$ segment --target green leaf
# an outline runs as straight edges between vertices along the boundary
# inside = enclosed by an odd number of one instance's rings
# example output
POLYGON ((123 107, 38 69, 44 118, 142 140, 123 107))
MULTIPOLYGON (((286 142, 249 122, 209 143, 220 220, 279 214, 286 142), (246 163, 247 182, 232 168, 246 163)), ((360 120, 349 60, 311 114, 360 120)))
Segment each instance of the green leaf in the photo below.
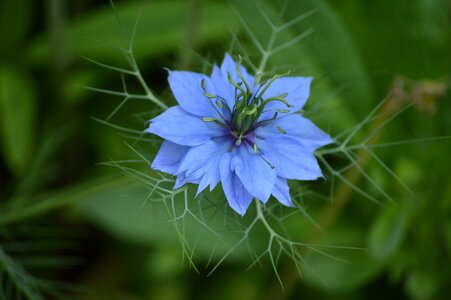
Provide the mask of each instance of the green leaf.
MULTIPOLYGON (((116 9, 124 28, 123 33, 112 8, 107 5, 92 13, 84 15, 67 25, 64 35, 67 39, 64 41, 75 55, 82 55, 100 60, 104 62, 112 62, 123 61, 123 55, 108 50, 108 45, 127 48, 134 25, 141 12, 135 39, 135 57, 139 62, 144 58, 171 51, 175 51, 179 49, 181 43, 183 43, 186 32, 188 8, 188 3, 184 1, 168 1, 144 3, 140 1, 116 5, 116 9), (96 39, 101 41, 92 41, 96 39)), ((200 44, 213 41, 220 41, 226 36, 230 36, 230 24, 233 24, 234 15, 227 5, 220 3, 209 3, 204 9, 198 24, 198 40, 200 44)), ((32 63, 43 66, 51 58, 52 50, 49 34, 45 34, 37 39, 32 45, 28 54, 32 63)))
POLYGON ((447 252, 449 257, 451 257, 451 220, 448 220, 446 224, 444 226, 444 230, 445 244, 447 252))
MULTIPOLYGON (((213 262, 223 258, 230 248, 234 246, 237 238, 234 232, 224 227, 224 215, 220 212, 216 211, 212 217, 207 219, 203 225, 188 214, 177 221, 183 230, 182 237, 188 244, 181 244, 174 226, 173 218, 168 213, 166 205, 172 210, 169 198, 165 203, 152 197, 146 201, 150 191, 140 183, 120 186, 88 197, 78 206, 82 215, 117 238, 127 242, 147 246, 158 245, 162 247, 168 246, 182 248, 190 244, 195 245, 193 250, 196 258, 207 260, 211 257, 213 262), (220 228, 224 231, 230 231, 230 239, 224 234, 224 242, 211 233, 208 228, 215 229, 220 228)), ((228 257, 228 261, 241 260, 249 258, 247 246, 243 245, 234 250, 228 257)), ((193 212, 199 209, 197 201, 192 194, 188 196, 187 202, 194 206, 190 208, 193 212)), ((185 199, 181 198, 174 200, 178 203, 183 203, 185 199)))
POLYGON ((4 159, 12 172, 18 176, 22 175, 27 169, 29 163, 33 155, 34 143, 36 108, 36 95, 35 89, 31 81, 26 74, 16 69, 0 67, 0 138, 2 145, 4 159))
POLYGON ((439 299, 434 297, 439 287, 440 280, 439 279, 439 274, 435 273, 431 273, 423 270, 416 270, 406 279, 406 290, 411 299, 423 300, 432 299, 439 299))
POLYGON ((368 282, 379 274, 382 269, 383 265, 373 257, 367 250, 346 249, 332 248, 336 246, 360 247, 364 242, 364 235, 362 231, 355 229, 343 229, 339 230, 335 229, 328 234, 321 244, 332 245, 331 248, 317 248, 337 258, 337 260, 320 253, 312 252, 306 256, 305 265, 303 271, 303 277, 307 283, 319 289, 336 292, 346 292, 360 287, 368 282))
POLYGON ((393 205, 387 205, 380 213, 374 222, 370 231, 368 241, 369 249, 372 255, 381 261, 385 261, 393 255, 398 249, 401 244, 406 232, 407 226, 408 224, 407 211, 401 207, 393 205))
MULTIPOLYGON (((4 52, 11 53, 22 53, 14 48, 14 44, 24 35, 32 20, 33 4, 32 0, 20 0, 16 1, 0 1, 0 32, 2 47, 0 47, 0 53, 4 55, 4 52), (20 17, 17 16, 20 12, 20 17)), ((6 56, 1 55, 0 59, 2 59, 6 56)))
MULTIPOLYGON (((373 93, 368 74, 358 48, 347 26, 333 8, 325 0, 306 0, 302 1, 289 1, 285 9, 285 21, 291 20, 309 11, 315 11, 312 15, 294 25, 294 30, 301 32, 311 28, 314 30, 312 38, 308 38, 300 44, 314 57, 317 64, 321 66, 323 72, 332 82, 335 87, 339 87, 342 98, 347 100, 347 106, 351 105, 355 113, 359 113, 367 111, 372 108, 373 102, 373 93)), ((273 1, 271 2, 276 4, 279 10, 283 8, 280 1, 273 1)))
POLYGON ((39 194, 35 194, 28 197, 18 204, 9 202, 0 206, 0 227, 4 227, 11 224, 23 223, 25 220, 29 220, 61 208, 69 206, 88 198, 97 195, 114 188, 130 184, 130 180, 108 176, 103 173, 95 172, 99 169, 94 169, 90 171, 90 176, 86 181, 79 184, 39 194))

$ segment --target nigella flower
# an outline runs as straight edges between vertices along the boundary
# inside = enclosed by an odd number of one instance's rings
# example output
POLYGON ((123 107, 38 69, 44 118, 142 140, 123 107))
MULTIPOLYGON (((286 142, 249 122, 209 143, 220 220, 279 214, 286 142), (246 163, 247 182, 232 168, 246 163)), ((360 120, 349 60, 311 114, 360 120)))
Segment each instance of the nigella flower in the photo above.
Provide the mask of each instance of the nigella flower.
POLYGON ((264 82, 259 75, 255 79, 240 63, 236 64, 227 53, 221 66, 214 66, 211 76, 185 71, 170 71, 168 80, 172 91, 179 105, 170 108, 160 115, 151 120, 147 132, 155 134, 165 139, 151 167, 176 176, 175 189, 187 183, 198 184, 198 194, 208 186, 213 190, 220 181, 230 207, 243 216, 254 197, 265 204, 272 195, 285 206, 293 206, 286 179, 301 180, 314 180, 322 176, 321 170, 313 153, 317 148, 333 142, 329 136, 301 115, 301 111, 308 98, 312 78, 281 76, 277 75, 264 82))

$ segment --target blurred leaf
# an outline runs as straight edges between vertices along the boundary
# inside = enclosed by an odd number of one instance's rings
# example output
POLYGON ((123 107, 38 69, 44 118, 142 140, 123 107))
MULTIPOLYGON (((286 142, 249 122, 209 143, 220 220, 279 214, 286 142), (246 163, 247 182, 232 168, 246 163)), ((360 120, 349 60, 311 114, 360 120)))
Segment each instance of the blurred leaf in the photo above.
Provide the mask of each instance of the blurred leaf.
MULTIPOLYGON (((69 46, 75 54, 82 55, 92 58, 99 58, 104 62, 123 61, 122 55, 107 50, 109 44, 119 47, 127 48, 134 24, 142 11, 135 38, 135 57, 139 61, 146 57, 178 49, 185 33, 188 5, 187 1, 170 1, 145 3, 140 1, 117 5, 117 12, 124 25, 125 35, 120 26, 111 7, 106 5, 102 8, 88 15, 84 15, 67 26, 67 31, 64 35, 67 39, 69 46), (101 41, 95 41, 91 39, 98 39, 101 41), (127 40, 124 41, 124 35, 127 40)), ((230 24, 233 24, 234 15, 226 4, 218 3, 209 3, 206 7, 199 24, 199 40, 201 44, 207 41, 219 41, 230 34, 230 24)), ((32 63, 43 66, 50 58, 52 52, 49 34, 45 34, 35 41, 30 49, 29 55, 32 63)))
POLYGON ((208 284, 209 288, 201 291, 196 295, 201 295, 200 299, 231 300, 229 299, 239 300, 260 299, 259 294, 262 288, 262 277, 265 275, 260 268, 254 268, 251 270, 247 270, 246 272, 236 271, 230 271, 226 270, 220 274, 220 280, 211 280, 208 284))
POLYGON ((16 69, 0 67, 0 137, 2 144, 3 153, 5 160, 12 172, 19 176, 25 172, 33 155, 34 148, 33 144, 36 132, 35 124, 36 110, 36 100, 35 89, 32 82, 26 74, 16 69))
POLYGON ((364 236, 362 231, 355 229, 344 229, 338 230, 336 229, 328 233, 327 237, 322 241, 322 244, 332 245, 332 248, 320 248, 322 250, 338 259, 346 261, 340 261, 316 252, 309 253, 305 259, 305 265, 303 271, 304 278, 307 283, 319 289, 336 292, 344 292, 359 288, 378 275, 382 269, 383 265, 371 256, 367 250, 358 250, 333 248, 333 246, 341 246, 358 247, 364 243, 364 236))
POLYGON ((73 72, 67 75, 67 77, 63 84, 62 89, 62 95, 61 100, 68 104, 72 105, 77 104, 88 96, 92 96, 93 92, 83 88, 80 86, 96 86, 102 80, 97 72, 93 72, 92 70, 78 70, 80 71, 73 72))
MULTIPOLYGON (((165 204, 160 200, 147 199, 150 191, 141 184, 129 184, 125 186, 121 186, 87 197, 79 206, 81 213, 91 221, 121 240, 142 245, 151 246, 157 244, 161 246, 175 246, 181 249, 185 246, 180 240, 174 227, 174 222, 166 210, 171 208, 169 200, 165 204)), ((229 249, 234 246, 234 240, 220 241, 217 236, 211 234, 207 228, 188 215, 179 220, 178 226, 188 229, 182 233, 185 243, 195 243, 195 257, 206 261, 211 257, 215 261, 222 258, 229 249)), ((230 254, 227 260, 242 260, 249 257, 248 248, 243 244, 230 254)), ((214 218, 208 220, 206 226, 213 228, 224 228, 224 216, 220 213, 216 213, 214 218)), ((190 198, 187 200, 197 207, 197 200, 190 198)), ((231 236, 237 238, 234 232, 230 232, 231 236)), ((181 202, 185 199, 175 199, 181 202)))
MULTIPOLYGON (((340 96, 344 99, 346 104, 352 111, 358 115, 371 109, 374 104, 373 93, 371 83, 359 50, 347 26, 338 14, 326 1, 320 0, 305 0, 303 1, 288 1, 284 15, 285 21, 289 21, 309 11, 315 11, 312 15, 294 25, 294 29, 298 32, 304 31, 310 28, 314 30, 313 37, 301 42, 301 46, 305 48, 314 58, 316 63, 320 65, 322 70, 322 75, 327 77, 333 84, 336 88, 340 89, 340 96)), ((282 1, 271 1, 280 7, 278 8, 282 10, 282 1)))
POLYGON ((355 39, 358 43, 362 54, 377 86, 379 95, 386 93, 387 85, 391 83, 393 76, 401 74, 415 79, 432 78, 438 78, 448 74, 451 66, 451 58, 449 51, 451 44, 451 19, 449 15, 451 4, 450 0, 404 0, 392 1, 388 0, 372 1, 362 1, 354 2, 343 0, 330 1, 347 23, 355 39))
POLYGON ((394 167, 394 171, 404 183, 408 186, 414 186, 418 184, 422 179, 425 175, 425 171, 421 169, 418 160, 409 159, 402 157, 397 160, 394 167))
POLYGON ((47 184, 61 175, 57 168, 55 159, 62 146, 71 136, 73 129, 73 125, 68 122, 66 124, 62 125, 58 128, 55 128, 54 124, 45 126, 41 137, 39 143, 34 150, 33 158, 29 165, 27 172, 23 179, 17 187, 15 192, 14 197, 27 197, 27 195, 33 194, 39 187, 46 186, 47 184))
POLYGON ((2 279, 0 282, 0 299, 33 299, 37 300, 44 299, 41 288, 44 286, 39 280, 31 275, 18 263, 0 248, 0 276, 2 279))
POLYGON ((151 252, 149 254, 147 262, 147 270, 151 276, 154 276, 154 279, 160 281, 158 282, 163 282, 170 279, 174 278, 181 273, 182 269, 180 267, 180 254, 177 250, 172 247, 168 247, 164 248, 161 248, 151 252))
MULTIPOLYGON (((310 97, 305 110, 306 115, 324 128, 329 128, 333 130, 332 134, 336 134, 353 126, 361 120, 354 107, 359 107, 361 112, 367 112, 372 105, 371 87, 368 82, 362 62, 356 50, 355 46, 344 25, 330 8, 322 1, 289 1, 285 12, 281 14, 282 9, 280 2, 272 1, 239 1, 239 13, 257 41, 265 48, 269 45, 272 30, 265 15, 277 26, 283 26, 303 15, 307 15, 304 19, 289 26, 278 32, 273 48, 277 49, 282 46, 283 50, 269 51, 270 56, 268 69, 275 69, 280 73, 290 70, 293 75, 310 76, 314 77, 310 97), (327 41, 327 45, 318 45, 318 41, 327 41), (339 49, 341 55, 337 55, 335 51, 329 49, 339 49), (310 31, 314 33, 303 37, 305 33, 310 31), (301 39, 294 43, 297 39, 301 39)), ((253 62, 258 64, 258 58, 253 58, 253 62)))
POLYGON ((444 225, 444 229, 445 241, 446 248, 448 256, 451 258, 451 220, 448 220, 447 224, 444 225))
MULTIPOLYGON (((0 48, 0 53, 3 54, 7 51, 7 54, 14 53, 22 53, 14 48, 14 43, 22 37, 28 28, 32 20, 31 16, 34 8, 33 5, 33 1, 29 0, 24 0, 10 1, 0 1, 0 33, 2 46, 0 48), (21 17, 17 17, 19 13, 21 17)), ((6 56, 0 55, 0 59, 2 59, 6 56)))
POLYGON ((16 203, 7 203, 0 207, 0 228, 10 224, 23 222, 26 220, 41 216, 51 211, 72 205, 85 199, 102 193, 116 187, 130 184, 130 180, 123 178, 118 179, 106 175, 97 171, 98 169, 90 170, 91 177, 84 182, 78 184, 44 193, 38 195, 34 195, 16 205, 16 203))
POLYGON ((429 272, 425 272, 421 270, 415 270, 415 272, 409 276, 406 284, 406 288, 408 293, 412 299, 423 300, 434 299, 434 294, 436 293, 440 281, 437 274, 430 274, 429 272))
POLYGON ((397 250, 401 244, 407 229, 407 215, 408 213, 405 208, 394 205, 387 205, 380 213, 374 222, 370 231, 368 241, 370 251, 372 255, 382 261, 384 261, 391 257, 397 250))

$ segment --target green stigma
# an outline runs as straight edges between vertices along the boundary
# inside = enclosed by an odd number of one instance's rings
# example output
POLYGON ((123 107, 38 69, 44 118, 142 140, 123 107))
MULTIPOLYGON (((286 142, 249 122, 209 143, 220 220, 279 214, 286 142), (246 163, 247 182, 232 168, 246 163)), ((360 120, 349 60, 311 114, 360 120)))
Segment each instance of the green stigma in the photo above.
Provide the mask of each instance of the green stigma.
MULTIPOLYGON (((275 80, 289 74, 289 72, 284 74, 275 75, 267 80, 262 80, 261 73, 255 78, 254 87, 251 91, 251 86, 241 72, 241 67, 242 59, 240 55, 236 69, 236 74, 240 80, 236 83, 230 71, 226 74, 229 82, 234 88, 234 103, 233 107, 229 107, 223 98, 211 94, 206 91, 206 85, 203 79, 201 85, 205 97, 209 98, 219 115, 224 117, 220 110, 227 109, 230 119, 226 119, 220 120, 215 118, 207 117, 201 119, 205 122, 213 122, 221 126, 230 128, 230 132, 236 139, 236 145, 239 146, 246 135, 252 132, 261 125, 270 123, 277 118, 279 113, 289 113, 290 109, 270 109, 275 111, 271 118, 264 120, 260 120, 261 115, 265 112, 267 105, 272 102, 280 102, 288 108, 292 108, 286 98, 289 93, 283 93, 279 95, 264 98, 264 94, 275 80), (224 125, 223 121, 228 123, 224 125)), ((287 133, 282 128, 278 127, 279 132, 283 134, 287 133)))
MULTIPOLYGON (((255 85, 258 87, 255 91, 251 91, 249 84, 241 73, 241 68, 242 58, 240 57, 235 71, 241 81, 242 82, 237 83, 234 81, 232 75, 228 72, 228 79, 230 84, 235 87, 235 104, 232 110, 231 131, 234 136, 241 142, 241 138, 256 129, 263 122, 267 123, 277 118, 277 111, 271 119, 267 120, 259 120, 268 103, 275 101, 283 103, 288 108, 292 107, 286 99, 289 93, 285 93, 265 99, 263 96, 273 82, 278 78, 288 75, 288 73, 280 75, 276 75, 264 82, 260 83, 261 79, 259 75, 255 81, 255 85)), ((276 109, 280 113, 287 113, 291 111, 286 109, 276 109)))

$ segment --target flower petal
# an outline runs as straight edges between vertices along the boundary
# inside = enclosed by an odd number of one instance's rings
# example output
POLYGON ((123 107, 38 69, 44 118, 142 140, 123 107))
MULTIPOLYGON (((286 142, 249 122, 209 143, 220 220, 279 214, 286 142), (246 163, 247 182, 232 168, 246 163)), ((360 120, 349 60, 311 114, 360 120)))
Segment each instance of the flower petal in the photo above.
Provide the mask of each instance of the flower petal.
POLYGON ((275 120, 268 126, 260 126, 255 132, 259 137, 267 139, 282 134, 277 128, 277 126, 287 133, 285 135, 297 138, 300 142, 312 151, 316 150, 316 149, 334 142, 331 137, 306 118, 305 118, 298 114, 291 114, 293 115, 282 116, 275 120))
MULTIPOLYGON (((221 72, 224 90, 228 90, 227 94, 228 98, 229 107, 232 109, 235 103, 235 88, 229 81, 228 76, 229 72, 234 82, 237 84, 244 81, 237 75, 237 65, 235 61, 231 57, 228 53, 226 53, 223 60, 220 68, 221 72)), ((255 78, 247 72, 246 68, 241 65, 240 70, 241 75, 248 85, 251 93, 254 89, 255 78)), ((219 88, 219 84, 216 84, 217 80, 217 76, 215 73, 215 87, 218 86, 219 88)), ((212 70, 216 72, 218 71, 212 70)))
POLYGON ((169 71, 168 81, 171 89, 178 103, 184 110, 194 115, 202 117, 217 117, 219 116, 214 107, 215 101, 210 99, 204 95, 204 93, 201 84, 204 79, 206 91, 214 96, 216 93, 215 89, 209 77, 202 74, 184 71, 169 71))
MULTIPOLYGON (((233 92, 235 91, 235 87, 232 86, 228 80, 228 73, 230 73, 234 82, 237 83, 242 82, 242 79, 238 76, 237 71, 237 65, 236 63, 228 53, 226 53, 222 62, 221 67, 222 76, 225 81, 228 84, 226 85, 231 87, 233 92)), ((240 68, 240 72, 246 83, 248 83, 251 90, 252 91, 254 84, 255 79, 253 76, 248 73, 245 67, 241 65, 240 68)))
POLYGON ((275 80, 269 87, 262 96, 264 100, 272 97, 276 97, 286 93, 289 93, 285 98, 289 104, 293 106, 292 108, 288 108, 285 104, 279 101, 273 101, 267 104, 265 108, 264 112, 260 118, 261 120, 268 119, 272 117, 276 109, 287 109, 293 112, 301 110, 305 104, 309 96, 310 92, 310 85, 313 78, 309 77, 282 77, 275 80))
POLYGON ((151 125, 144 131, 155 134, 165 139, 177 144, 189 146, 194 146, 202 144, 214 137, 222 136, 227 134, 227 131, 222 127, 211 122, 205 122, 201 120, 201 118, 188 113, 178 106, 175 106, 168 109, 162 114, 151 120, 151 125))
POLYGON ((321 170, 315 157, 309 149, 301 143, 300 143, 298 139, 282 135, 280 135, 275 138, 265 139, 258 139, 257 143, 263 154, 275 167, 277 175, 288 179, 307 180, 314 180, 322 176, 321 170))
POLYGON ((155 158, 152 163, 151 167, 156 170, 175 175, 180 165, 182 160, 185 156, 190 148, 191 147, 179 145, 168 141, 164 141, 161 146, 155 158))
POLYGON ((199 187, 198 194, 210 184, 210 190, 213 190, 220 180, 219 162, 221 158, 228 150, 234 141, 227 137, 223 137, 221 138, 215 138, 199 146, 193 147, 189 150, 178 168, 178 173, 183 172, 185 173, 187 178, 201 178, 201 184, 199 187))
POLYGON ((246 144, 241 144, 233 157, 231 164, 232 169, 237 175, 249 193, 260 200, 265 203, 269 198, 273 189, 274 184, 276 177, 276 170, 269 165, 264 159, 257 154, 246 144))
POLYGON ((188 183, 199 184, 200 180, 198 179, 187 178, 185 174, 183 173, 179 174, 178 174, 176 179, 175 184, 173 188, 174 190, 179 188, 188 183))
POLYGON ((222 156, 220 163, 220 171, 222 186, 227 199, 230 206, 238 213, 243 216, 252 201, 253 197, 245 188, 236 174, 232 171, 231 166, 231 161, 233 157, 231 153, 227 153, 222 156))
POLYGON ((234 94, 234 87, 232 90, 231 85, 228 81, 227 78, 223 78, 222 73, 220 68, 215 64, 212 71, 211 77, 211 81, 215 88, 216 92, 216 96, 218 96, 226 101, 226 102, 231 112, 233 108, 233 107, 235 103, 234 94))
POLYGON ((286 179, 279 176, 276 180, 275 183, 272 193, 273 196, 281 203, 286 206, 292 207, 293 205, 289 192, 289 187, 286 179))

